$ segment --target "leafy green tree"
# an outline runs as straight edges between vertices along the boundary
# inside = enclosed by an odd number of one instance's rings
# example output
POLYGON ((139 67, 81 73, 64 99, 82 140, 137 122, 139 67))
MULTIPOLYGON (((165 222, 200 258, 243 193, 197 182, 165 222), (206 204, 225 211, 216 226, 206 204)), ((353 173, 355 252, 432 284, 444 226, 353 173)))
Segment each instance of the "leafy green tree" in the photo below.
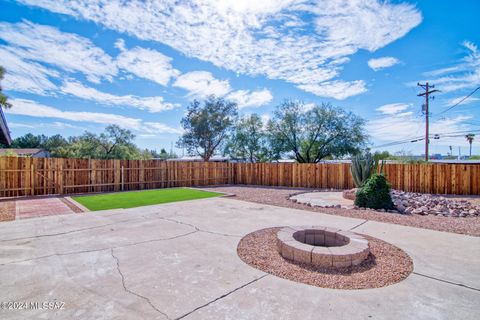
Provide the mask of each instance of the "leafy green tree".
MULTIPOLYGON (((1 85, 0 87, 0 106, 5 108, 7 109, 12 107, 12 106, 8 101, 8 97, 3 94, 1 85)), ((4 79, 4 76, 6 71, 5 70, 1 65, 0 68, 0 81, 4 79)))
POLYGON ((374 161, 377 162, 381 160, 386 160, 390 158, 391 156, 389 152, 388 151, 384 151, 382 152, 376 151, 373 155, 374 161))
POLYGON ((43 148, 48 139, 48 137, 44 135, 34 135, 30 133, 28 133, 23 136, 16 138, 12 141, 11 147, 14 148, 43 148))
POLYGON ((135 135, 129 130, 123 129, 116 125, 110 125, 106 127, 105 132, 98 135, 90 132, 86 132, 82 135, 78 137, 70 137, 67 144, 56 149, 55 151, 55 155, 61 157, 86 158, 103 159, 142 159, 147 155, 137 148, 133 142, 135 135))
POLYGON ((185 147, 190 155, 199 155, 204 161, 208 161, 215 153, 219 149, 223 146, 234 122, 237 112, 237 104, 223 99, 211 96, 201 105, 200 101, 194 100, 188 108, 186 116, 182 118, 181 123, 184 130, 183 134, 176 145, 181 148, 185 147))
POLYGON ((231 158, 238 160, 245 160, 251 162, 266 161, 268 157, 268 152, 267 137, 262 120, 256 113, 239 119, 235 125, 232 136, 227 144, 225 151, 231 158))
POLYGON ((306 112, 304 103, 293 101, 286 101, 275 109, 273 118, 268 122, 268 129, 270 146, 275 157, 291 154, 299 163, 317 163, 321 160, 328 157, 339 157, 351 154, 358 154, 364 147, 368 137, 365 131, 365 121, 359 117, 338 107, 334 107, 329 104, 316 105, 306 112))

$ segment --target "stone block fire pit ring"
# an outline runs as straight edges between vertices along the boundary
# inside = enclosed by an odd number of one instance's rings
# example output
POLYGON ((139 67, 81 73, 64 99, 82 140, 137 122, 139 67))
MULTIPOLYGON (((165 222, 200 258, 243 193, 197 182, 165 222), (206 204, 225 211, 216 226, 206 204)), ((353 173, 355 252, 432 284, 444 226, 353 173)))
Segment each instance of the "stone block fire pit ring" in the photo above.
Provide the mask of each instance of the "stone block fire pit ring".
POLYGON ((299 227, 285 227, 279 230, 277 234, 277 250, 283 258, 296 262, 327 268, 342 268, 360 264, 366 259, 370 252, 368 241, 363 237, 348 231, 318 226, 303 226, 299 227))

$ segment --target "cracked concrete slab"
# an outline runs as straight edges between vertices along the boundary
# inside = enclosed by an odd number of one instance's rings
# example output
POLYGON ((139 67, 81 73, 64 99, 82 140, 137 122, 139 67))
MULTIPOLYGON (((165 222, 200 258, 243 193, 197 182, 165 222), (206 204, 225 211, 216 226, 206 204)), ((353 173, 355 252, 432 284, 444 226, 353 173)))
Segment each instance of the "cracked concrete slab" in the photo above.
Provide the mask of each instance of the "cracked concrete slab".
POLYGON ((389 242, 401 248, 409 254, 414 261, 414 271, 423 274, 453 282, 462 284, 480 289, 480 254, 480 237, 475 237, 457 234, 390 224, 373 221, 369 221, 355 229, 355 232, 364 233, 389 242))
POLYGON ((479 299, 480 293, 463 288, 446 286, 438 282, 412 275, 401 283, 377 289, 351 290, 340 290, 320 288, 305 285, 271 276, 267 277, 208 306, 185 318, 189 320, 198 319, 206 320, 265 319, 288 320, 295 319, 391 319, 477 319, 479 303, 470 299, 479 299))
POLYGON ((480 299, 478 268, 480 264, 480 238, 413 228, 222 198, 208 199, 129 209, 49 217, 1 223, 0 231, 0 301, 65 301, 64 310, 0 310, 0 319, 44 318, 49 319, 310 319, 368 318, 389 319, 474 319, 480 311, 480 299), (386 240, 400 247, 411 255, 414 261, 415 273, 402 282, 385 288, 352 291, 324 289, 297 283, 266 274, 243 263, 236 254, 236 247, 241 237, 258 229, 285 225, 321 225, 353 230, 386 240))

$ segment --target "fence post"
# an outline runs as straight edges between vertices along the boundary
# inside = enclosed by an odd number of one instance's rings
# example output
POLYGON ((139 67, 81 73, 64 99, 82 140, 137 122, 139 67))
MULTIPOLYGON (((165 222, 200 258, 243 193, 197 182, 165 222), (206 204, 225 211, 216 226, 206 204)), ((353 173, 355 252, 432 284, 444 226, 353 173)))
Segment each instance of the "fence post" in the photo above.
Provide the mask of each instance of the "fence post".
POLYGON ((34 168, 34 164, 32 163, 30 167, 30 177, 31 195, 34 196, 35 194, 35 177, 34 168))
POLYGON ((122 164, 121 169, 121 190, 124 191, 124 167, 122 164))
POLYGON ((60 167, 58 172, 58 176, 59 192, 60 194, 64 194, 64 188, 63 169, 63 164, 60 164, 60 167))

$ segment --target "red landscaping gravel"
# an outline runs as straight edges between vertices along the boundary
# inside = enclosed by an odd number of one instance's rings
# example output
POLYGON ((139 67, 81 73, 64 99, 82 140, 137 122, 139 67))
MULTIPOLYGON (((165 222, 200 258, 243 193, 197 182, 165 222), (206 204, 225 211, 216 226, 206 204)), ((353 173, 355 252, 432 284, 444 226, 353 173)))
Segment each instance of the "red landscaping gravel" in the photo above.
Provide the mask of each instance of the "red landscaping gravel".
POLYGON ((278 252, 276 246, 276 239, 277 231, 281 228, 267 228, 249 234, 242 238, 237 248, 238 255, 244 262, 258 269, 285 279, 320 287, 338 289, 358 289, 377 288, 393 284, 404 280, 413 270, 413 263, 410 257, 402 250, 390 244, 375 238, 363 235, 369 242, 370 254, 362 264, 345 268, 328 269, 292 262, 284 259, 278 252))
MULTIPOLYGON (((363 210, 336 208, 325 208, 313 207, 287 200, 292 195, 305 192, 323 191, 319 190, 300 188, 267 187, 249 186, 220 186, 218 187, 202 187, 204 189, 235 194, 231 199, 235 199, 277 206, 304 210, 342 216, 390 223, 408 226, 475 236, 480 237, 480 216, 463 218, 438 216, 429 215, 425 216, 417 215, 406 215, 391 213, 363 210)), ((452 198, 460 198, 475 202, 479 201, 480 197, 476 196, 452 196, 452 198)))
POLYGON ((1 201, 0 204, 0 221, 10 221, 15 220, 16 212, 16 208, 15 201, 1 201))

